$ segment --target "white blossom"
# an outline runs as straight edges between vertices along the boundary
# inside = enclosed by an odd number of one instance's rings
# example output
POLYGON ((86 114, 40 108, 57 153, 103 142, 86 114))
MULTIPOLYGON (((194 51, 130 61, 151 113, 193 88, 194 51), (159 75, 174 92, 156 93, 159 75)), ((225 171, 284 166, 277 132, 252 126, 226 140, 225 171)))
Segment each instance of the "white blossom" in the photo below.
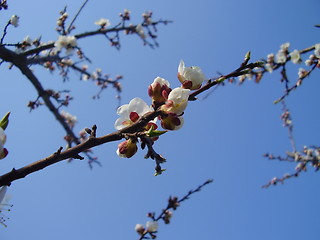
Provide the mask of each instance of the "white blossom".
POLYGON ((307 66, 311 66, 313 62, 313 60, 309 59, 308 58, 305 62, 306 67, 307 66))
POLYGON ((69 124, 72 128, 77 122, 77 117, 69 113, 62 110, 60 113, 61 116, 66 120, 67 124, 69 124))
POLYGON ((145 229, 143 225, 141 224, 136 224, 135 229, 136 232, 141 235, 144 233, 145 229))
POLYGON ((282 64, 286 62, 287 58, 287 57, 286 53, 281 50, 280 49, 276 55, 276 62, 282 64))
POLYGON ((156 221, 148 221, 146 224, 146 228, 148 232, 156 232, 158 229, 158 222, 156 221))
POLYGON ((77 41, 75 37, 76 36, 66 36, 60 35, 54 45, 57 51, 61 51, 64 47, 67 51, 67 53, 73 50, 77 45, 77 41))
POLYGON ((96 23, 93 23, 103 28, 107 27, 111 24, 110 23, 109 19, 101 18, 98 20, 94 22, 96 23))
POLYGON ((315 48, 314 53, 317 58, 320 58, 320 42, 319 44, 315 44, 315 48))
POLYGON ((69 66, 73 65, 73 60, 69 58, 64 58, 61 60, 61 64, 62 63, 66 65, 69 66))
POLYGON ((179 115, 183 113, 187 106, 190 90, 188 89, 178 88, 174 88, 169 94, 168 99, 165 105, 162 106, 161 109, 168 112, 172 112, 177 114, 179 115))
POLYGON ((141 99, 139 98, 134 98, 127 104, 121 106, 117 109, 117 113, 120 117, 115 121, 114 127, 118 130, 131 125, 135 123, 141 117, 145 114, 154 110, 141 99))
POLYGON ((179 80, 182 84, 191 85, 190 87, 186 87, 193 90, 199 88, 204 80, 205 80, 205 77, 201 69, 198 67, 197 66, 185 67, 185 64, 183 60, 181 60, 178 69, 178 78, 179 80), (192 84, 185 83, 188 82, 192 84))
POLYGON ((15 15, 12 15, 10 19, 10 24, 14 26, 14 27, 18 27, 19 25, 19 16, 15 15))
POLYGON ((165 79, 160 77, 156 77, 151 85, 152 88, 156 88, 156 87, 158 83, 161 87, 163 86, 167 86, 169 89, 170 85, 169 81, 168 81, 165 79))
POLYGON ((294 51, 290 53, 290 57, 292 62, 295 64, 297 64, 301 62, 300 52, 298 50, 294 50, 294 51))
POLYGON ((290 43, 288 42, 283 44, 280 46, 280 48, 281 50, 286 52, 286 50, 287 52, 290 46, 290 43))
POLYGON ((267 62, 270 63, 274 63, 274 55, 275 54, 271 53, 267 55, 267 62))
POLYGON ((307 73, 307 71, 303 68, 299 68, 298 75, 300 79, 305 77, 307 73))
POLYGON ((141 24, 139 24, 135 27, 137 28, 135 29, 138 35, 143 39, 147 38, 146 37, 145 32, 144 34, 144 30, 141 24))
POLYGON ((32 45, 33 41, 28 34, 23 40, 23 42, 29 45, 32 45))
POLYGON ((88 81, 90 79, 90 75, 88 74, 82 74, 82 80, 84 81, 88 81))
POLYGON ((274 72, 273 71, 273 65, 269 63, 266 63, 264 66, 266 70, 270 73, 274 72))

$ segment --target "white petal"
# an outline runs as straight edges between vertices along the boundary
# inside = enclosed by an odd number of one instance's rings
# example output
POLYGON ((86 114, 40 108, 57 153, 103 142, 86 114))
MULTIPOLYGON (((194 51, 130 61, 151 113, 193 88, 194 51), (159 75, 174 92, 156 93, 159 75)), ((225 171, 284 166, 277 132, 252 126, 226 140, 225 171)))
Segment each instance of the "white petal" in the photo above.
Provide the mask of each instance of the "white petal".
POLYGON ((152 109, 141 99, 137 97, 137 98, 132 99, 129 104, 129 111, 132 112, 136 112, 140 117, 146 113, 152 111, 152 109))
POLYGON ((5 196, 7 190, 7 186, 3 186, 0 190, 0 204, 1 204, 5 196))
POLYGON ((179 64, 178 71, 178 73, 183 74, 185 68, 185 64, 183 60, 181 60, 179 64))
POLYGON ((0 145, 4 145, 6 141, 6 134, 5 134, 3 129, 0 127, 0 145))
POLYGON ((127 104, 120 106, 117 110, 117 114, 120 115, 124 115, 128 113, 129 111, 129 104, 127 104))

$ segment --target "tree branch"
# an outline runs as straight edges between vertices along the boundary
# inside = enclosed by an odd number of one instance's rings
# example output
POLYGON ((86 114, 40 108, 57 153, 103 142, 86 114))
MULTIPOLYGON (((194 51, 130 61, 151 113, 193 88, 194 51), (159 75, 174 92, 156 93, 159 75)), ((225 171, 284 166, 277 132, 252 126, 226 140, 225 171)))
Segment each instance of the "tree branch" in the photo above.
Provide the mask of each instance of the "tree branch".
POLYGON ((74 158, 79 159, 79 154, 94 147, 110 142, 117 141, 122 139, 124 133, 133 133, 138 132, 150 121, 163 113, 160 111, 154 111, 146 114, 136 123, 119 131, 117 131, 101 137, 95 137, 92 135, 84 142, 77 145, 64 151, 63 152, 61 147, 57 152, 47 157, 23 167, 19 169, 15 169, 1 176, 0 177, 0 186, 9 185, 15 180, 23 178, 32 173, 38 171, 47 167, 51 165, 67 159, 74 158))

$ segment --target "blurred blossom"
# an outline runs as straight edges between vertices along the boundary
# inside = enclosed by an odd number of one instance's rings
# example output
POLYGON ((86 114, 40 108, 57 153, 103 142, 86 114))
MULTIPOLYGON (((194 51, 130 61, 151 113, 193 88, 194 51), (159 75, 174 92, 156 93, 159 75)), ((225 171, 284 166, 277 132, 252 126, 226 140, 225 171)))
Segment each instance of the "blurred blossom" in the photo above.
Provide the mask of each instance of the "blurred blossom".
POLYGON ((311 66, 313 62, 313 60, 309 59, 308 58, 305 62, 306 67, 307 66, 311 66))
POLYGON ((274 63, 274 54, 272 53, 270 54, 268 54, 267 57, 267 62, 270 63, 274 63))
POLYGON ((280 64, 282 64, 286 62, 287 58, 288 50, 290 46, 290 43, 285 43, 280 46, 280 49, 276 55, 276 62, 280 64))
POLYGON ((135 27, 137 28, 135 29, 138 35, 143 39, 147 38, 146 37, 145 32, 144 34, 144 30, 141 24, 139 24, 135 27))
POLYGON ((156 232, 158 229, 158 222, 156 221, 149 221, 146 223, 146 227, 148 232, 156 232))
POLYGON ((320 44, 316 44, 315 47, 314 53, 317 58, 320 58, 320 44))
POLYGON ((77 117, 69 113, 62 110, 60 114, 65 120, 69 126, 73 127, 77 122, 77 117))
POLYGON ((143 225, 141 224, 136 224, 135 229, 136 232, 141 235, 144 233, 145 229, 143 225))
POLYGON ((287 52, 290 46, 290 43, 288 42, 283 44, 280 46, 280 49, 286 52, 286 50, 287 52))
POLYGON ((294 51, 290 53, 290 57, 292 62, 295 64, 297 64, 301 62, 300 52, 298 50, 294 50, 294 51))
POLYGON ((10 24, 14 26, 14 27, 18 27, 19 25, 19 16, 15 15, 12 15, 10 19, 10 24))
POLYGON ((279 51, 276 55, 276 62, 282 64, 286 62, 287 58, 287 57, 286 53, 281 50, 279 50, 279 51))
POLYGON ((274 72, 273 71, 273 65, 269 63, 268 63, 264 65, 266 70, 270 73, 274 72))
POLYGON ((307 73, 307 71, 305 69, 301 68, 299 68, 298 75, 300 79, 305 77, 307 73))
POLYGON ((94 25, 95 24, 101 27, 101 28, 105 28, 109 26, 110 25, 110 21, 109 20, 104 18, 100 18, 99 20, 95 21, 94 25))
POLYGON ((57 51, 61 51, 64 47, 67 51, 67 53, 70 53, 77 45, 77 41, 75 37, 76 36, 64 36, 60 35, 54 45, 55 45, 57 51))

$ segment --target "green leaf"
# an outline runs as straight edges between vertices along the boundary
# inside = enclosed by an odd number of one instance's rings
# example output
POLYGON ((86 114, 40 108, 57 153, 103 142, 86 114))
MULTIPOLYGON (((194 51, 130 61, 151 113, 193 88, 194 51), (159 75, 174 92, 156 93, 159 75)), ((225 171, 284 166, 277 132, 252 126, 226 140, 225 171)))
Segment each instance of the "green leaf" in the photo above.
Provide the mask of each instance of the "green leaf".
POLYGON ((149 130, 146 132, 146 136, 151 137, 157 137, 167 132, 168 131, 162 131, 154 130, 154 128, 152 125, 149 130))
POLYGON ((9 118, 10 112, 8 112, 0 121, 0 127, 4 130, 6 129, 9 123, 9 118))
POLYGON ((167 170, 165 169, 161 169, 161 170, 154 173, 154 176, 159 176, 160 175, 165 171, 167 170))

